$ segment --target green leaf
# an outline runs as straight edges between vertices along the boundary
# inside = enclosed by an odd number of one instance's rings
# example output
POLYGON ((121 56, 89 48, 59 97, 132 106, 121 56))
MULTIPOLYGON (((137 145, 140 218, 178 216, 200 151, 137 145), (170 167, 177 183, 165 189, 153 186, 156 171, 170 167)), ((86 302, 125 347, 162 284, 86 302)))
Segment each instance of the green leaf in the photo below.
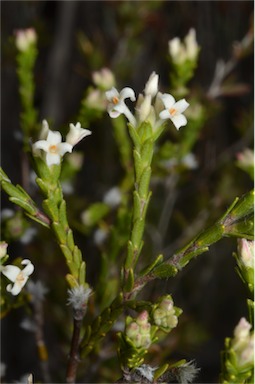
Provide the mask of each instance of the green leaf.
POLYGON ((73 251, 75 246, 73 235, 73 233, 71 229, 69 229, 67 233, 67 244, 70 250, 73 251))
POLYGON ((141 176, 139 183, 139 190, 138 190, 140 197, 141 197, 145 199, 147 198, 148 192, 151 176, 151 169, 149 166, 145 168, 141 176))
POLYGON ((139 180, 143 169, 143 165, 141 159, 141 157, 138 151, 135 149, 133 152, 134 159, 134 163, 136 176, 136 180, 139 180))
POLYGON ((156 380, 165 373, 169 366, 170 365, 166 363, 166 364, 163 365, 155 370, 154 375, 154 381, 158 381, 156 380))
POLYGON ((196 242, 197 246, 200 247, 205 247, 214 243, 218 241, 223 237, 224 231, 224 226, 220 223, 216 223, 216 224, 212 226, 204 231, 197 237, 196 242))
POLYGON ((134 223, 131 237, 133 246, 133 248, 137 248, 138 249, 140 245, 143 236, 144 226, 144 221, 141 217, 141 219, 137 219, 134 223))
POLYGON ((61 202, 59 206, 59 221, 60 221, 62 226, 67 229, 68 227, 69 229, 68 220, 67 222, 66 208, 66 204, 65 200, 61 200, 61 202))
POLYGON ((66 275, 66 279, 70 287, 71 288, 78 287, 78 283, 76 279, 72 276, 74 275, 68 274, 66 275))
POLYGON ((42 203, 42 205, 45 211, 52 220, 54 222, 58 222, 59 220, 59 211, 55 203, 55 201, 50 198, 45 200, 42 203))
POLYGON ((36 208, 25 201, 23 200, 21 200, 15 197, 10 197, 9 200, 15 204, 21 207, 29 214, 33 216, 37 211, 37 208, 36 208))
POLYGON ((165 263, 160 264, 160 265, 153 269, 153 275, 160 278, 167 278, 175 276, 178 272, 178 269, 171 265, 166 263, 165 263))
POLYGON ((64 244, 60 244, 60 247, 66 259, 69 264, 72 262, 73 257, 72 253, 68 247, 64 244))
POLYGON ((131 269, 128 271, 128 275, 125 282, 124 291, 127 292, 131 292, 133 288, 134 284, 134 273, 133 269, 131 269))
POLYGON ((163 262, 163 256, 161 253, 155 260, 140 273, 140 276, 144 276, 148 274, 159 264, 163 262))
POLYGON ((133 142, 135 147, 139 150, 141 143, 140 137, 139 136, 136 130, 136 128, 135 128, 130 124, 128 124, 129 132, 131 138, 133 142))
POLYGON ((132 266, 134 254, 134 248, 133 244, 129 239, 127 249, 127 255, 125 263, 125 268, 128 269, 132 266))
POLYGON ((80 266, 79 273, 79 281, 80 285, 84 284, 86 280, 86 265, 84 261, 83 260, 80 266))
POLYGON ((254 192, 253 190, 242 196, 236 204, 231 211, 231 216, 236 220, 237 220, 246 216, 250 214, 254 211, 254 192))
POLYGON ((2 187, 7 194, 12 197, 14 197, 20 200, 26 200, 26 196, 24 196, 23 192, 22 192, 15 186, 11 183, 4 180, 1 183, 2 187))
POLYGON ((144 167, 150 165, 151 163, 152 158, 153 154, 153 142, 151 139, 147 139, 142 145, 140 153, 141 153, 141 157, 142 161, 144 167))

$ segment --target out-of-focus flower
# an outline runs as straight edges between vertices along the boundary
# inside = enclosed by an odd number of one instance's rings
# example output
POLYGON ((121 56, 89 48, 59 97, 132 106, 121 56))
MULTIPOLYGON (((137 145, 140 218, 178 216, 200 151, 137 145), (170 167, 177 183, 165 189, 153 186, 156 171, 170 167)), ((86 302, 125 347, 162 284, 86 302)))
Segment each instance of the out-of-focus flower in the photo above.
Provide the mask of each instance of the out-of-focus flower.
POLYGON ((106 68, 102 68, 100 71, 96 71, 92 73, 92 78, 94 83, 100 88, 105 91, 115 86, 115 79, 114 75, 110 69, 106 68))
POLYGON ((1 241, 0 244, 0 258, 1 258, 5 257, 7 253, 7 249, 8 245, 5 241, 1 241))
POLYGON ((134 91, 132 88, 128 87, 123 88, 119 93, 116 88, 112 87, 112 89, 106 92, 106 97, 109 102, 107 109, 109 114, 111 118, 116 118, 122 114, 124 114, 132 125, 134 126, 136 125, 136 121, 134 116, 126 105, 124 100, 128 98, 129 98, 133 101, 137 100, 136 99, 134 91))
POLYGON ((72 124, 72 123, 69 125, 70 127, 69 133, 67 134, 66 139, 66 143, 68 143, 72 146, 74 146, 80 142, 81 140, 87 136, 92 134, 92 132, 86 129, 82 128, 80 122, 79 122, 75 124, 77 125, 72 124))
POLYGON ((107 102, 105 98, 105 95, 98 89, 89 89, 85 101, 85 103, 88 108, 95 109, 101 111, 106 109, 106 106, 107 102))
POLYGON ((176 102, 173 96, 165 93, 166 94, 162 94, 161 98, 163 103, 165 107, 165 109, 159 113, 159 117, 163 120, 170 119, 174 124, 177 130, 182 126, 184 126, 187 124, 187 120, 185 116, 182 113, 186 110, 189 105, 185 99, 182 99, 176 102))
POLYGON ((68 143, 62 142, 62 137, 59 131, 53 131, 49 130, 46 140, 40 140, 34 143, 33 145, 33 149, 37 151, 39 149, 43 150, 46 154, 46 162, 48 166, 50 166, 54 164, 60 164, 60 161, 63 155, 67 152, 72 152, 73 145, 72 147, 72 145, 68 143))
POLYGON ((195 60, 197 56, 199 51, 199 47, 197 43, 196 36, 196 32, 194 29, 190 29, 189 33, 188 33, 184 39, 184 43, 182 43, 180 39, 176 37, 172 39, 168 42, 169 49, 169 53, 173 61, 178 64, 182 64, 183 63, 187 60, 195 60))
POLYGON ((150 382, 153 382, 154 376, 154 371, 158 368, 156 367, 152 367, 146 364, 142 364, 142 365, 136 368, 135 367, 135 372, 138 372, 140 376, 150 382))
POLYGON ((30 227, 32 228, 27 228, 20 238, 21 243, 24 244, 28 244, 32 241, 33 237, 37 234, 37 232, 36 228, 34 228, 30 227))
POLYGON ((68 162, 75 170, 79 170, 82 166, 84 157, 83 153, 79 152, 72 152, 68 157, 68 162))
POLYGON ((108 205, 112 208, 114 208, 118 206, 120 204, 122 196, 121 193, 120 189, 118 187, 114 187, 112 188, 106 192, 103 198, 103 202, 108 205))
POLYGON ((26 283, 29 277, 33 272, 34 271, 34 267, 30 260, 26 259, 25 259, 20 263, 26 267, 22 270, 18 267, 13 265, 7 265, 3 267, 2 267, 1 271, 8 279, 14 283, 13 285, 11 284, 7 285, 6 290, 14 295, 18 295, 26 283))
POLYGON ((27 28, 29 29, 21 30, 17 30, 15 33, 16 39, 15 44, 16 42, 16 46, 19 51, 24 51, 28 50, 30 46, 36 42, 37 38, 37 36, 35 30, 32 28, 27 28))
POLYGON ((47 287, 39 280, 35 282, 34 282, 31 280, 30 280, 27 285, 27 291, 30 293, 32 302, 44 301, 45 296, 48 292, 49 291, 47 287))
POLYGON ((7 209, 3 209, 1 212, 1 222, 14 216, 15 212, 13 210, 6 208, 7 209))
POLYGON ((104 243, 107 238, 109 233, 108 232, 106 229, 102 228, 97 228, 94 233, 93 239, 95 244, 98 246, 100 246, 104 243))

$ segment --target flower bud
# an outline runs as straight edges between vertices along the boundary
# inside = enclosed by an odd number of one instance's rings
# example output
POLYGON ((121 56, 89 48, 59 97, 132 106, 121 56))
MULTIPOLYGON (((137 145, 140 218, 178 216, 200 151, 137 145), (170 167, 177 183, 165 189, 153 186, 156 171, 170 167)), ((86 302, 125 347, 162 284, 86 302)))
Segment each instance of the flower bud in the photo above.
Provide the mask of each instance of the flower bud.
POLYGON ((30 29, 20 30, 16 31, 15 36, 16 34, 16 46, 19 51, 24 51, 28 50, 30 46, 36 42, 37 38, 37 36, 35 30, 32 28, 28 28, 30 29))
POLYGON ((153 71, 149 78, 145 86, 144 92, 146 96, 149 96, 153 97, 156 95, 158 91, 158 87, 159 75, 158 75, 154 72, 153 71))
POLYGON ((93 82, 100 88, 105 91, 115 86, 115 79, 113 74, 112 71, 107 68, 103 68, 99 71, 96 71, 92 73, 93 82))
POLYGON ((234 331, 234 337, 231 343, 231 347, 235 353, 236 359, 236 364, 239 369, 245 366, 249 365, 253 365, 254 357, 254 332, 251 332, 251 325, 245 318, 241 318, 239 322, 234 331))
POLYGON ((159 327, 166 332, 169 332, 178 325, 178 316, 181 312, 181 310, 180 309, 173 306, 173 301, 170 295, 166 295, 168 296, 162 297, 160 301, 155 307, 153 311, 153 316, 155 324, 159 327))
POLYGON ((7 249, 8 245, 5 241, 1 241, 0 244, 0 257, 1 259, 7 255, 7 249))
POLYGON ((147 311, 144 311, 140 313, 136 319, 127 318, 127 323, 125 333, 126 337, 130 340, 135 348, 141 348, 145 349, 149 348, 149 347, 151 343, 151 325, 148 321, 149 316, 147 311))

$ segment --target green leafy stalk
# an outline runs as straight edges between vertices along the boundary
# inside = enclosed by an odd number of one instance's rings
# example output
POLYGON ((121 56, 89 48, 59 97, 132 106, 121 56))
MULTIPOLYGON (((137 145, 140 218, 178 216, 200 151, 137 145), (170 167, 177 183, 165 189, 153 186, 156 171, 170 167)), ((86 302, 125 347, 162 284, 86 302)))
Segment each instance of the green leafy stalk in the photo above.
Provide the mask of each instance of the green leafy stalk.
POLYGON ((36 204, 23 188, 19 185, 14 186, 11 181, 0 167, 0 181, 2 189, 9 195, 9 200, 23 209, 28 217, 46 227, 50 229, 50 221, 49 217, 39 210, 36 204))
POLYGON ((143 238, 145 223, 145 218, 151 194, 149 191, 149 187, 151 176, 151 164, 153 153, 153 147, 154 141, 152 128, 150 123, 144 122, 136 129, 131 125, 129 125, 130 135, 134 144, 134 149, 133 154, 135 173, 135 182, 134 180, 135 189, 133 193, 133 214, 132 225, 125 263, 122 276, 124 293, 132 291, 134 283, 134 270, 143 246, 143 238))

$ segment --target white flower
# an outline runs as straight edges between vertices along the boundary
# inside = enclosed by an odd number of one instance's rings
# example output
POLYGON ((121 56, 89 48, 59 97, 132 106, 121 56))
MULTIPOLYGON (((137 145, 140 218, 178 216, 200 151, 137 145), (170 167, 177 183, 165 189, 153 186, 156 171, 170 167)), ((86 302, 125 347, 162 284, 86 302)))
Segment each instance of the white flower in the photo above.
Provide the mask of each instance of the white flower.
POLYGON ((26 51, 29 47, 30 45, 35 43, 37 39, 37 36, 35 31, 33 28, 29 28, 24 30, 19 30, 15 32, 16 36, 16 47, 21 51, 26 51))
POLYGON ((108 236, 108 231, 103 228, 97 228, 94 233, 93 239, 95 244, 98 246, 101 246, 107 238, 108 236))
POLYGON ((240 340, 246 339, 250 336, 249 335, 251 329, 251 325, 244 317, 242 318, 241 318, 239 322, 234 331, 234 335, 235 339, 239 341, 240 340))
POLYGON ((149 95, 152 97, 153 97, 157 94, 158 90, 158 87, 159 75, 154 72, 153 71, 149 78, 145 86, 144 92, 146 96, 149 95))
POLYGON ((27 285, 27 290, 31 295, 31 301, 34 302, 43 301, 46 293, 48 293, 48 288, 39 280, 35 282, 31 281, 29 281, 27 285))
POLYGON ((136 368, 135 367, 135 371, 139 372, 139 373, 142 377, 146 379, 150 382, 153 382, 154 376, 154 371, 158 368, 156 367, 152 367, 146 364, 142 364, 142 365, 136 368))
POLYGON ((163 120, 167 119, 171 119, 175 126, 177 130, 182 126, 184 126, 187 124, 187 120, 185 116, 181 113, 186 110, 189 105, 185 99, 182 99, 176 102, 173 96, 165 93, 166 94, 162 94, 161 98, 164 105, 166 109, 162 111, 159 113, 159 117, 163 120))
POLYGON ((188 33, 184 39, 184 43, 182 43, 180 39, 176 37, 172 39, 168 42, 169 52, 170 55, 173 61, 178 64, 181 64, 187 60, 195 60, 197 56, 199 51, 199 47, 196 40, 196 32, 194 29, 190 29, 189 33, 188 33))
POLYGON ((42 128, 39 136, 40 140, 45 140, 47 138, 49 131, 49 126, 47 120, 44 119, 42 122, 42 128))
POLYGON ((73 146, 71 144, 62 142, 62 137, 59 131, 53 131, 49 130, 46 140, 40 140, 34 143, 33 145, 33 149, 36 150, 41 149, 46 152, 46 162, 48 166, 50 166, 54 164, 59 164, 60 162, 61 157, 67 152, 72 152, 72 150, 73 146))
POLYGON ((111 70, 107 68, 103 68, 99 71, 96 71, 92 73, 92 77, 95 84, 96 85, 104 90, 105 90, 109 89, 115 85, 115 79, 113 74, 111 70))
POLYGON ((120 189, 118 187, 114 187, 107 191, 103 198, 103 202, 108 205, 112 208, 114 208, 118 206, 120 204, 122 196, 121 193, 120 189))
POLYGON ((184 40, 185 41, 186 49, 186 57, 191 60, 194 60, 196 57, 199 51, 199 47, 197 43, 196 36, 196 32, 194 28, 191 28, 186 36, 184 40))
POLYGON ((69 126, 70 128, 69 132, 66 137, 66 143, 68 143, 73 146, 74 146, 80 142, 83 138, 89 135, 91 135, 92 132, 86 129, 81 128, 81 124, 79 122, 75 125, 71 123, 69 126))
POLYGON ((1 271, 8 279, 14 283, 13 285, 9 283, 6 288, 8 292, 12 293, 12 295, 18 295, 26 283, 29 277, 33 272, 34 271, 34 267, 30 260, 26 259, 24 259, 21 263, 22 265, 26 265, 24 269, 22 271, 19 267, 12 265, 7 265, 3 267, 1 271))
POLYGON ((33 237, 37 234, 37 229, 32 227, 31 228, 27 228, 21 237, 20 240, 22 244, 28 244, 32 241, 33 237))
POLYGON ((106 97, 109 102, 107 109, 109 114, 111 118, 116 118, 122 114, 124 114, 132 125, 136 126, 136 121, 133 115, 130 111, 126 105, 124 101, 125 99, 129 98, 133 101, 135 101, 136 100, 134 91, 132 88, 128 87, 123 88, 120 93, 118 92, 116 88, 112 87, 111 90, 107 91, 106 93, 106 97))

